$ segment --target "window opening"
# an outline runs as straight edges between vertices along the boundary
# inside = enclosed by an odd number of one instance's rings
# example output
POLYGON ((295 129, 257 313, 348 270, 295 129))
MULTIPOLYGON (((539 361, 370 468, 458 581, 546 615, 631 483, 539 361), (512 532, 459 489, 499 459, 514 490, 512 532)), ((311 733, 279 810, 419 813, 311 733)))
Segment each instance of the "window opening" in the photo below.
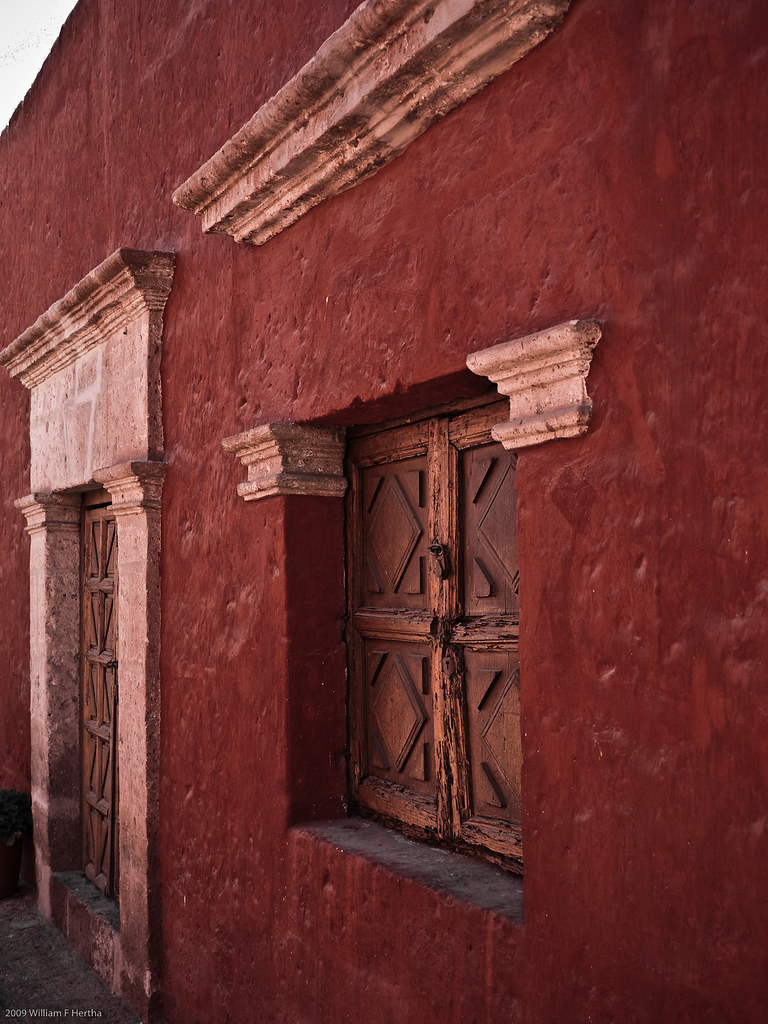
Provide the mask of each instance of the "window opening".
POLYGON ((349 447, 348 565, 351 787, 353 800, 361 812, 380 818, 410 834, 468 850, 517 870, 522 865, 520 772, 521 766, 518 642, 519 626, 519 578, 515 524, 515 455, 492 440, 490 430, 501 414, 498 403, 466 411, 446 412, 399 426, 351 433, 349 447))

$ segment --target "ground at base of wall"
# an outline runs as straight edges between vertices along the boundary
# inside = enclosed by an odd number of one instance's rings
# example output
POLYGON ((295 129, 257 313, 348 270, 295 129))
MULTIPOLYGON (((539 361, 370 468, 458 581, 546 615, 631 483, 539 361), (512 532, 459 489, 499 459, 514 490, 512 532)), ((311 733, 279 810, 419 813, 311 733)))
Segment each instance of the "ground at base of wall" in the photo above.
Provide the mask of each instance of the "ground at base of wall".
POLYGON ((71 1021, 95 1019, 105 1024, 141 1024, 141 1019, 126 1003, 109 993, 92 970, 68 945, 56 928, 39 913, 32 894, 28 890, 14 897, 0 900, 0 1019, 60 1018, 71 1021))

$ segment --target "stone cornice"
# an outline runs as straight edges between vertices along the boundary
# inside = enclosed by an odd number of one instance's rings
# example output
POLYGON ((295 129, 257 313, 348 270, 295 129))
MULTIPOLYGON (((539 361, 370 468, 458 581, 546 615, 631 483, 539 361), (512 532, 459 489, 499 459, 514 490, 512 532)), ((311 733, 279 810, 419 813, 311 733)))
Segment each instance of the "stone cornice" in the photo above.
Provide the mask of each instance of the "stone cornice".
POLYGON ((365 0, 305 66, 173 194, 174 203, 203 217, 203 231, 228 233, 237 240, 261 245, 323 200, 353 186, 392 160, 426 129, 515 63, 559 25, 571 0, 365 0))
POLYGON ((36 322, 0 353, 0 365, 6 366, 11 376, 17 378, 28 388, 34 387, 118 330, 126 327, 148 310, 162 311, 172 284, 174 257, 172 253, 142 251, 122 248, 116 251, 38 318, 36 322))
POLYGON ((508 449, 516 449, 541 443, 551 439, 578 436, 587 431, 593 405, 586 389, 586 378, 590 367, 593 350, 601 335, 600 325, 594 320, 575 320, 476 352, 467 357, 467 365, 473 372, 486 377, 496 384, 500 393, 510 397, 510 422, 495 425, 491 434, 508 449))
POLYGON ((248 470, 248 481, 238 485, 237 493, 247 501, 279 494, 289 495, 342 496, 347 488, 343 470, 345 435, 343 429, 290 424, 266 424, 226 439, 221 443, 225 450, 237 456, 248 470))

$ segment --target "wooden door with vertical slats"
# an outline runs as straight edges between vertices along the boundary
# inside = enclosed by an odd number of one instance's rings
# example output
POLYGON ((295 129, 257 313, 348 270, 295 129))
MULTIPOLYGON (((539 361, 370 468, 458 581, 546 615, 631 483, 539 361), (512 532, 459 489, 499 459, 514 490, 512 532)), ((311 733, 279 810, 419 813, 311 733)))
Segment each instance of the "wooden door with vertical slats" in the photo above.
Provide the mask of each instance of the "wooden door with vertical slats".
POLYGON ((83 671, 82 703, 82 815, 84 872, 102 892, 113 897, 118 896, 118 842, 117 797, 118 793, 117 728, 118 703, 117 674, 117 537, 116 521, 109 506, 85 508, 83 519, 83 550, 82 611, 83 633, 82 663, 83 671))

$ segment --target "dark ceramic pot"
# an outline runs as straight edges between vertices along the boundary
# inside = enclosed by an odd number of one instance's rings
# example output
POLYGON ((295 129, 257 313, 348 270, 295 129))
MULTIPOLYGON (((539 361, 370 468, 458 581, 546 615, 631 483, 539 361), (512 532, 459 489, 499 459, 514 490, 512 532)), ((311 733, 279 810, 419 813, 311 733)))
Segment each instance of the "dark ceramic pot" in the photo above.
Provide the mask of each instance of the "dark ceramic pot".
POLYGON ((0 899, 11 896, 17 892, 21 863, 23 840, 19 839, 10 847, 0 841, 0 899))

